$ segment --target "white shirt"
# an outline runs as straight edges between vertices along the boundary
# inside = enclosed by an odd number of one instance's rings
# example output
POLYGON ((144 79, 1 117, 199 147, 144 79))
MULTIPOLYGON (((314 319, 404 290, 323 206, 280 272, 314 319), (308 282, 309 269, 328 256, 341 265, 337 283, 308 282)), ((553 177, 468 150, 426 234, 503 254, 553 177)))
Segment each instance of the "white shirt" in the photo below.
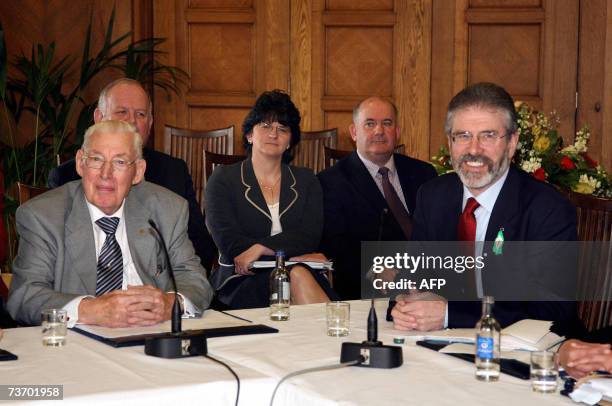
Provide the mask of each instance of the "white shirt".
MULTIPOLYGON (((409 211, 406 203, 397 171, 394 162, 394 158, 392 154, 390 158, 384 166, 389 169, 388 176, 390 183, 396 192, 402 204, 409 214, 409 211)), ((363 163, 375 182, 380 192, 384 197, 384 193, 382 183, 382 175, 378 172, 380 167, 376 164, 364 157, 357 151, 358 156, 363 163)))
MULTIPOLYGON (((94 239, 96 258, 96 263, 107 235, 95 222, 103 217, 119 217, 119 222, 115 234, 115 238, 119 245, 122 253, 123 265, 123 275, 122 290, 126 290, 128 286, 141 286, 143 283, 136 269, 130 253, 124 217, 124 212, 125 198, 119 209, 114 213, 108 216, 86 200, 86 202, 90 216, 94 239)), ((73 327, 78 319, 78 308, 82 299, 86 297, 95 297, 93 296, 79 296, 66 304, 63 309, 67 310, 68 319, 68 327, 73 327)), ((184 316, 191 317, 196 313, 195 308, 190 300, 179 293, 184 302, 184 316)))
POLYGON ((269 234, 272 236, 276 235, 282 232, 282 226, 280 222, 279 207, 279 202, 276 203, 272 205, 268 205, 272 221, 271 233, 269 234))
MULTIPOLYGON (((472 197, 479 203, 479 207, 473 212, 477 222, 475 240, 476 241, 484 242, 485 240, 489 221, 495 204, 507 177, 509 170, 507 170, 497 181, 476 197, 470 191, 464 184, 463 190, 462 213, 465 208, 468 199, 472 197)), ((481 273, 481 269, 475 268, 476 288, 477 294, 480 299, 483 295, 483 290, 481 273)), ((475 244, 475 255, 478 256, 482 255, 483 244, 475 244)), ((447 306, 444 325, 445 329, 448 325, 448 303, 447 306)))

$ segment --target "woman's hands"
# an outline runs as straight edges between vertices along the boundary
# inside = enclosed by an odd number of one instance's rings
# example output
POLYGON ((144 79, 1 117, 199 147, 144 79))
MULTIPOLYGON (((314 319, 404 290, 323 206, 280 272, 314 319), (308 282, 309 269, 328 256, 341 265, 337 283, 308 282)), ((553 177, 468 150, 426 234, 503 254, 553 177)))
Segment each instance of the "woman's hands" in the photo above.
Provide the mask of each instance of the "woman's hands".
POLYGON ((235 272, 242 275, 253 275, 254 273, 249 270, 250 265, 259 258, 263 255, 273 255, 274 253, 272 250, 258 243, 253 245, 249 248, 236 257, 234 258, 235 272))

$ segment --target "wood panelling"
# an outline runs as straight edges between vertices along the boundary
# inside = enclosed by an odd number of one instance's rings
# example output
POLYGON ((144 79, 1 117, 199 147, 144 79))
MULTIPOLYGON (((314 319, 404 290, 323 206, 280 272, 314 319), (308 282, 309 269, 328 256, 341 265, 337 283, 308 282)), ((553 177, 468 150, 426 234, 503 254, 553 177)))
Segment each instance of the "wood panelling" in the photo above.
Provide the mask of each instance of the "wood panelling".
MULTIPOLYGON (((219 122, 236 122, 241 123, 250 109, 226 108, 220 108, 215 106, 210 108, 202 107, 192 107, 189 109, 191 116, 189 120, 192 124, 192 128, 214 129, 221 128, 217 126, 219 122)), ((242 134, 241 127, 235 127, 234 145, 242 145, 242 134)), ((238 150, 243 151, 242 147, 238 150)))
POLYGON ((327 111, 325 117, 325 121, 328 128, 338 128, 338 140, 336 148, 342 150, 352 150, 356 148, 350 136, 348 128, 352 122, 352 113, 344 111, 340 112, 332 111, 327 111))
POLYGON ((592 133, 589 143, 589 154, 609 169, 612 168, 612 93, 612 41, 612 0, 594 0, 587 2, 582 2, 580 8, 580 33, 578 79, 578 108, 577 127, 587 123, 592 133))
MULTIPOLYGON (((431 30, 431 1, 394 1, 392 10, 363 12, 364 2, 342 2, 342 9, 330 9, 325 6, 339 7, 339 3, 314 1, 312 9, 312 112, 311 129, 339 127, 338 148, 346 148, 353 144, 346 130, 346 124, 350 123, 350 113, 357 102, 366 97, 373 95, 389 96, 400 109, 399 125, 401 129, 401 142, 406 144, 409 154, 426 159, 429 154, 429 122, 420 118, 429 116, 429 93, 431 40, 428 34, 431 30)), ((384 2, 372 2, 366 7, 382 9, 388 8, 384 2)))
POLYGON ((394 1, 392 0, 326 0, 326 10, 368 10, 389 11, 393 11, 394 1))
MULTIPOLYGON (((168 57, 190 74, 191 80, 189 89, 185 95, 164 108, 163 115, 156 115, 156 123, 199 129, 211 129, 233 125, 239 130, 245 116, 258 94, 265 90, 277 88, 287 90, 289 83, 289 3, 283 0, 229 1, 196 1, 176 0, 172 2, 158 2, 154 15, 162 20, 154 25, 156 36, 169 37, 168 57)), ((234 141, 236 154, 243 152, 240 138, 242 134, 238 130, 234 141)), ((157 128, 156 135, 156 145, 161 145, 161 136, 157 128)))
MULTIPOLYGON (((18 2, 10 1, 0 1, 0 17, 6 37, 9 61, 13 63, 17 56, 24 55, 29 58, 33 44, 38 43, 45 45, 56 42, 54 64, 63 58, 68 57, 74 61, 72 68, 64 79, 67 89, 75 87, 77 83, 86 32, 91 16, 92 20, 92 42, 90 50, 90 56, 99 51, 104 39, 104 36, 113 5, 103 0, 72 1, 68 0, 23 0, 18 2)), ((132 2, 115 2, 116 12, 114 30, 115 38, 132 30, 134 26, 140 30, 140 21, 134 22, 132 18, 132 2)), ((82 96, 87 103, 97 100, 101 88, 120 73, 109 70, 100 74, 89 86, 82 96)), ((22 119, 17 144, 23 144, 34 138, 34 124, 29 115, 25 115, 22 119)), ((9 71, 13 71, 9 64, 9 71)), ((133 0, 137 2, 145 0, 133 0)))
POLYGON ((189 71, 191 75, 191 86, 190 91, 197 92, 211 92, 216 93, 231 92, 254 93, 254 46, 253 29, 252 24, 199 24, 195 23, 189 25, 188 37, 189 51, 189 71))
POLYGON ((474 8, 485 7, 489 7, 493 8, 498 7, 498 8, 517 7, 540 7, 542 3, 542 0, 470 0, 469 6, 474 8))
POLYGON ((325 35, 326 41, 324 45, 326 56, 324 68, 325 76, 325 96, 354 96, 376 94, 382 96, 392 96, 393 80, 393 32, 392 27, 386 28, 362 27, 332 27, 327 28, 325 35))
POLYGON ((253 8, 253 0, 189 0, 189 8, 230 8, 234 9, 245 8, 253 8))
POLYGON ((468 48, 469 52, 468 62, 473 62, 468 65, 468 82, 473 83, 485 81, 494 82, 502 86, 510 93, 517 96, 529 96, 536 99, 539 95, 539 85, 541 81, 541 69, 540 65, 541 57, 541 26, 538 24, 488 25, 475 25, 470 27, 468 48), (490 40, 495 37, 495 41, 490 40))

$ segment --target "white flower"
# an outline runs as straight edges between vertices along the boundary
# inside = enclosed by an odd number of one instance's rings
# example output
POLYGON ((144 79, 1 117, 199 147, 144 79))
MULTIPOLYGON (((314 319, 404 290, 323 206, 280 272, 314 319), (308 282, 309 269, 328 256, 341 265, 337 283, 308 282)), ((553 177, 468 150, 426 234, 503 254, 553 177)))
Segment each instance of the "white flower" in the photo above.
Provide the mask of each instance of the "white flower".
POLYGON ((601 182, 599 181, 595 178, 591 177, 586 174, 582 174, 579 179, 579 183, 587 184, 596 190, 597 189, 601 186, 601 182))
POLYGON ((534 172, 541 167, 541 165, 542 159, 538 157, 534 157, 532 156, 527 160, 522 162, 521 167, 524 171, 528 173, 532 173, 534 172))

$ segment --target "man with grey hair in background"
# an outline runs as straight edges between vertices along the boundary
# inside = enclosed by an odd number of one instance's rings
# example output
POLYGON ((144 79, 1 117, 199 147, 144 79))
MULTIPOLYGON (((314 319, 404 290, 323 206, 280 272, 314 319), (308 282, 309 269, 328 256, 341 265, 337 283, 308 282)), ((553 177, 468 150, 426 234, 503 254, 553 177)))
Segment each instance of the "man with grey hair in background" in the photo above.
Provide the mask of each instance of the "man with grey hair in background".
MULTIPOLYGON (((217 252, 215 245, 205 225, 204 216, 196 199, 192 179, 188 171, 186 163, 182 160, 146 147, 153 121, 152 108, 152 103, 147 93, 138 81, 126 78, 120 78, 108 84, 100 93, 97 107, 94 112, 94 122, 98 123, 105 120, 119 120, 128 122, 134 125, 142 137, 144 147, 143 152, 143 158, 147 163, 147 169, 145 175, 146 180, 169 189, 186 199, 189 204, 189 216, 188 233, 202 264, 206 269, 210 269, 217 252)), ((69 181, 79 179, 74 160, 69 160, 51 171, 49 175, 48 184, 52 188, 60 186, 69 181)))
POLYGON ((17 231, 20 237, 19 250, 13 265, 13 278, 7 307, 14 320, 24 324, 39 324, 41 311, 50 308, 62 308, 67 310, 70 325, 77 323, 116 327, 153 325, 169 319, 175 298, 169 268, 173 268, 183 314, 190 315, 200 314, 210 304, 213 293, 187 234, 188 202, 165 188, 143 181, 147 163, 142 158, 142 139, 135 127, 123 121, 101 121, 87 130, 82 147, 76 154, 76 170, 83 180, 73 181, 30 200, 18 208, 16 216, 17 231), (156 224, 169 251, 170 265, 166 262, 162 241, 154 231, 151 222, 156 224))
MULTIPOLYGON (((519 141, 517 115, 512 97, 503 88, 492 83, 478 83, 468 86, 453 97, 448 106, 445 128, 454 171, 423 185, 417 196, 412 237, 413 241, 464 241, 469 242, 502 241, 575 241, 577 237, 575 207, 551 186, 510 165, 519 141)), ((426 291, 406 296, 394 304, 391 313, 395 328, 403 330, 437 330, 448 327, 453 328, 474 327, 481 316, 481 303, 473 301, 450 301, 426 291)), ((578 333, 582 328, 578 319, 575 301, 502 301, 496 303, 493 312, 502 328, 522 319, 536 319, 554 321, 553 330, 561 335, 578 333)), ((535 269, 533 274, 550 274, 555 269, 535 269)), ((483 289, 480 278, 476 277, 476 290, 479 294, 483 289)), ((554 274, 560 280, 571 275, 554 274)), ((499 279, 505 275, 492 276, 499 279)))

